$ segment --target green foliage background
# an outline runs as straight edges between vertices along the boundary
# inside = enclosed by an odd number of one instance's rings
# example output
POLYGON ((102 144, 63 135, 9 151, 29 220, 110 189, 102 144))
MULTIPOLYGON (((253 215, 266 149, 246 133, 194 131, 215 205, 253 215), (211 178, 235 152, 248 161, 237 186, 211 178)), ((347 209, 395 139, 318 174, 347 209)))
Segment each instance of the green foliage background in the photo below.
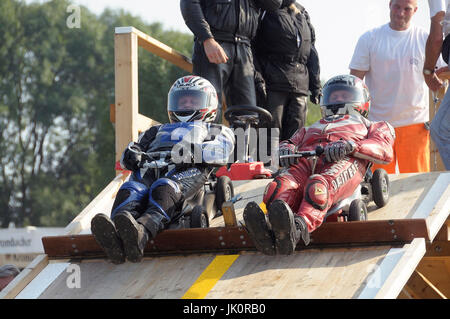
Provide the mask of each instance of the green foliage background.
MULTIPOLYGON (((148 24, 124 11, 112 11, 108 9, 98 16, 81 6, 81 28, 67 28, 66 21, 68 17, 67 9, 71 2, 67 0, 54 0, 43 3, 26 4, 18 0, 1 0, 0 5, 0 81, 0 227, 7 227, 11 221, 18 227, 30 225, 37 226, 65 226, 114 178, 114 128, 109 119, 109 105, 114 103, 114 28, 120 26, 133 26, 190 57, 192 49, 193 38, 191 34, 165 30, 160 23, 148 24)), ((139 90, 140 112, 160 122, 167 122, 166 106, 167 92, 174 80, 187 73, 140 48, 139 57, 139 90)), ((318 119, 318 106, 310 106, 308 114, 308 125, 318 119)))

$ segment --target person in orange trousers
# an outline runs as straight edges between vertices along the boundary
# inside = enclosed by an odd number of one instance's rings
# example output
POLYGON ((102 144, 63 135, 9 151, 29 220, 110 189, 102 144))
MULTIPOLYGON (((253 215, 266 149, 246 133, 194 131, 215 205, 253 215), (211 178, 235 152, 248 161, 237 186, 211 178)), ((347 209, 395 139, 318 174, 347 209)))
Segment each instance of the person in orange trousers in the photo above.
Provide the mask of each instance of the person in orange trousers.
POLYGON ((394 159, 391 163, 386 165, 374 164, 373 169, 374 170, 381 168, 385 169, 388 174, 392 174, 396 173, 396 163, 398 163, 398 168, 400 173, 430 172, 430 132, 423 123, 416 124, 405 126, 395 128, 396 138, 394 145, 394 159))

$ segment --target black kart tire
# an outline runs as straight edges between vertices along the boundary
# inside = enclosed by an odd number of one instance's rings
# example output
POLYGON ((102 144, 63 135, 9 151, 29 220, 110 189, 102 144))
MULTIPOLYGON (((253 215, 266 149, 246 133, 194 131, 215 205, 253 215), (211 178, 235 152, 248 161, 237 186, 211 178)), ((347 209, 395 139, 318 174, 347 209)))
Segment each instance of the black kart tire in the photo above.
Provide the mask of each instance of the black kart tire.
POLYGON ((365 204, 362 200, 358 199, 356 199, 352 201, 350 205, 348 217, 348 221, 363 221, 367 220, 367 208, 365 204))
POLYGON ((390 187, 389 178, 387 172, 383 169, 378 169, 374 171, 371 181, 373 197, 374 203, 375 201, 376 206, 380 208, 385 206, 389 200, 389 195, 390 187))
POLYGON ((208 228, 209 226, 209 221, 207 213, 204 207, 197 205, 199 206, 195 206, 191 213, 190 226, 192 228, 208 228))
POLYGON ((231 179, 227 176, 221 176, 220 178, 219 176, 216 186, 216 203, 217 211, 221 213, 223 203, 224 203, 231 200, 234 196, 234 188, 231 179))

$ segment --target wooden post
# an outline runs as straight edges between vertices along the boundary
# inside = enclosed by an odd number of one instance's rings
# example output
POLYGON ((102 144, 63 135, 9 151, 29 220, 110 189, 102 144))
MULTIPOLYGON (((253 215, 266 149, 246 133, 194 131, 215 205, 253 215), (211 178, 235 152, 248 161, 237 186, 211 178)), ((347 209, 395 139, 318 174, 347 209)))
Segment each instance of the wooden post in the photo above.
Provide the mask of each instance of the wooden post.
POLYGON ((191 73, 192 73, 192 63, 190 59, 164 44, 133 27, 119 27, 115 29, 115 95, 114 116, 111 116, 111 120, 115 125, 115 158, 116 162, 120 160, 122 153, 127 145, 132 141, 136 141, 140 133, 145 131, 150 127, 159 123, 139 113, 138 76, 138 48, 141 47, 150 52, 166 60, 191 73))
POLYGON ((237 221, 234 206, 235 205, 231 202, 224 202, 222 206, 222 212, 224 220, 225 226, 226 227, 237 227, 238 224, 237 221))
POLYGON ((132 33, 116 33, 115 38, 115 108, 116 112, 115 121, 115 137, 116 161, 120 160, 121 155, 126 146, 132 141, 136 141, 138 137, 138 131, 136 127, 139 109, 138 102, 138 39, 136 34, 132 33))

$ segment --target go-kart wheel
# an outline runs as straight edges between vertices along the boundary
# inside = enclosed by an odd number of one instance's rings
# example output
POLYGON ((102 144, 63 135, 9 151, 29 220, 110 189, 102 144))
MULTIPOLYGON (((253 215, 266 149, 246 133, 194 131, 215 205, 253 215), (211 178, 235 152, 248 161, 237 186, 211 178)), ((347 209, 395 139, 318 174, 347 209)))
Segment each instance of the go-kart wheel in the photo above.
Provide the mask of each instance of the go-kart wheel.
POLYGON ((356 199, 352 201, 350 205, 348 217, 348 221, 362 221, 367 220, 367 208, 365 204, 362 200, 358 199, 356 199))
POLYGON ((195 206, 191 213, 190 226, 192 228, 208 228, 209 226, 209 222, 207 213, 204 207, 197 205, 199 206, 195 206))
POLYGON ((378 208, 384 207, 388 203, 390 187, 389 182, 389 178, 387 172, 383 169, 376 169, 373 174, 371 181, 372 191, 373 195, 373 199, 378 208))
POLYGON ((221 176, 220 178, 219 176, 216 186, 216 202, 217 212, 219 212, 215 215, 218 216, 222 215, 222 211, 221 213, 223 203, 224 203, 231 200, 234 196, 234 188, 231 179, 227 176, 221 176))

